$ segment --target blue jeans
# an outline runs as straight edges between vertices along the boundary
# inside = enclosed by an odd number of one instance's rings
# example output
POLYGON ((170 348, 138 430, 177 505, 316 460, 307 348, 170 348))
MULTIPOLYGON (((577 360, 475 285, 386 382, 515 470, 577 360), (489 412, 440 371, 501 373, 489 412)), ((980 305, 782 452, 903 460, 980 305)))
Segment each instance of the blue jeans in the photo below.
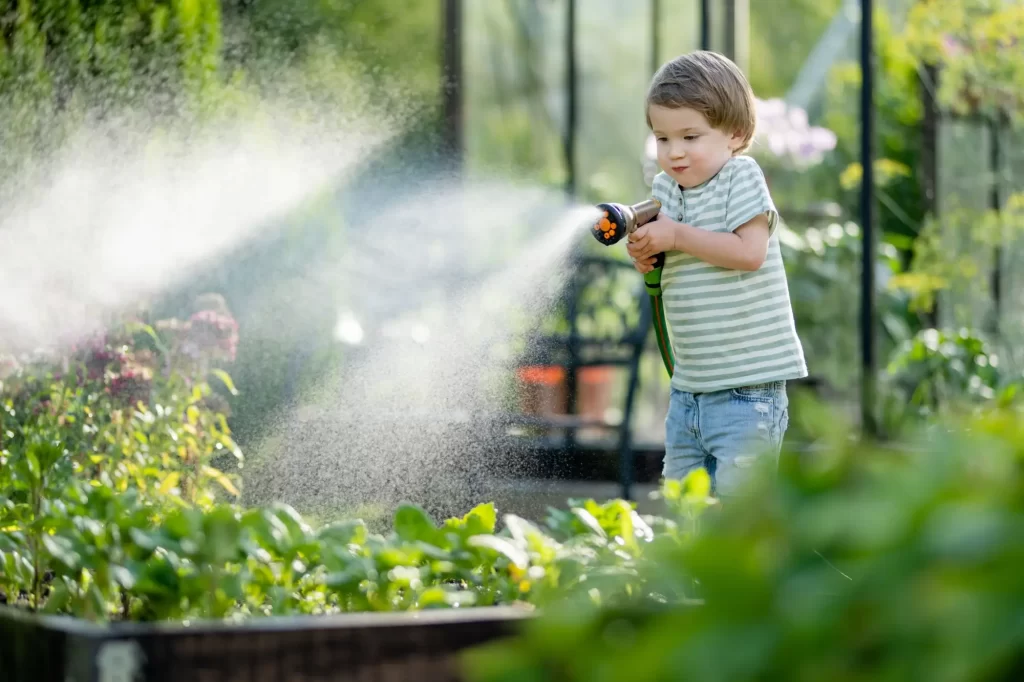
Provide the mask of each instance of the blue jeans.
POLYGON ((666 424, 666 449, 663 470, 664 478, 678 479, 703 466, 711 476, 713 494, 724 497, 739 493, 749 478, 757 471, 776 471, 783 438, 788 425, 788 400, 785 381, 780 381, 708 393, 689 393, 672 388, 666 424))

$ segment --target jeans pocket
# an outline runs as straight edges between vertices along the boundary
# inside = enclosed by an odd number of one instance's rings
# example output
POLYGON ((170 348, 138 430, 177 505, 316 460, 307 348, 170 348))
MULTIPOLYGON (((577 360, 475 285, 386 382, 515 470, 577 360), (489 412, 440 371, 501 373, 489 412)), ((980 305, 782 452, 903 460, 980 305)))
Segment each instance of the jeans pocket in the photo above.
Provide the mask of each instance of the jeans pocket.
POLYGON ((783 382, 775 381, 734 388, 729 391, 732 397, 742 400, 762 402, 769 402, 774 400, 778 395, 782 387, 783 382))

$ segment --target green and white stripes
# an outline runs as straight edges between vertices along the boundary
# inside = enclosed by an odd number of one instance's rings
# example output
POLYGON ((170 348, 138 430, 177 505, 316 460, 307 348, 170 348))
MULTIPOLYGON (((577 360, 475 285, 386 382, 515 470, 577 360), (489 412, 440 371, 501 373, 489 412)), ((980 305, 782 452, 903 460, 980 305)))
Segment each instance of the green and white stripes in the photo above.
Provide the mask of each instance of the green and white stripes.
POLYGON ((682 252, 668 252, 662 279, 665 318, 670 329, 675 358, 673 386, 687 392, 708 392, 773 381, 795 379, 807 376, 806 364, 793 319, 788 287, 777 234, 778 215, 757 161, 745 155, 732 158, 717 175, 699 187, 683 190, 663 172, 654 179, 653 194, 663 205, 663 210, 670 218, 710 231, 733 231, 761 213, 769 214, 770 237, 767 258, 757 272, 737 271, 710 265, 682 252))

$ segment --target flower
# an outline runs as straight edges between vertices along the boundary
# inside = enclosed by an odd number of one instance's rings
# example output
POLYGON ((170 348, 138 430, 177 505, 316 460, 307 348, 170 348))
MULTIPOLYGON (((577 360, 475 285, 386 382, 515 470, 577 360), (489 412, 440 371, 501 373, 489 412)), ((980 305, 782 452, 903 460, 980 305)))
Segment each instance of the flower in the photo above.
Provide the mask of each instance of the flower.
MULTIPOLYGON (((827 128, 810 125, 806 111, 799 107, 790 106, 783 99, 774 98, 765 100, 756 99, 756 129, 751 151, 753 155, 766 152, 772 156, 801 170, 821 163, 827 153, 835 149, 837 142, 837 135, 827 128)), ((644 180, 649 187, 658 171, 656 142, 653 135, 649 135, 645 143, 643 163, 644 180)))
POLYGON ((0 354, 0 381, 8 377, 15 373, 19 369, 19 364, 14 356, 0 354))
POLYGON ((800 168, 804 168, 818 164, 823 160, 826 153, 836 148, 837 138, 834 132, 826 128, 810 125, 806 111, 798 107, 789 106, 781 99, 774 98, 767 100, 756 100, 757 124, 753 148, 755 154, 760 149, 765 149, 776 158, 800 168))
POLYGON ((150 368, 144 366, 132 365, 125 368, 119 373, 113 376, 109 385, 109 389, 112 396, 128 405, 134 405, 139 402, 148 403, 152 384, 152 372, 150 368))
POLYGON ((238 324, 232 316, 212 310, 202 310, 193 314, 189 319, 187 325, 186 339, 182 350, 196 359, 204 355, 208 355, 229 362, 234 361, 237 352, 238 336, 238 324))

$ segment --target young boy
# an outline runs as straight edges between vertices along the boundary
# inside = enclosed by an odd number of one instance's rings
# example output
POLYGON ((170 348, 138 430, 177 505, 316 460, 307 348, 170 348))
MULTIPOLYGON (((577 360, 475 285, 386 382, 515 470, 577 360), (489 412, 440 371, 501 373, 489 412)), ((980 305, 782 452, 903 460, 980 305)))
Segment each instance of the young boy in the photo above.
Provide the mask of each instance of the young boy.
POLYGON ((648 123, 656 139, 660 172, 653 180, 653 196, 662 203, 661 215, 629 236, 628 251, 640 273, 649 272, 658 253, 667 253, 662 279, 664 305, 676 358, 666 429, 665 478, 680 478, 703 466, 711 475, 714 493, 723 498, 737 494, 753 472, 766 465, 774 470, 788 422, 787 381, 808 375, 802 347, 796 332, 776 228, 780 220, 757 161, 742 154, 749 148, 755 131, 755 100, 748 82, 735 63, 716 53, 700 51, 680 56, 662 66, 650 85, 646 104, 648 123))

